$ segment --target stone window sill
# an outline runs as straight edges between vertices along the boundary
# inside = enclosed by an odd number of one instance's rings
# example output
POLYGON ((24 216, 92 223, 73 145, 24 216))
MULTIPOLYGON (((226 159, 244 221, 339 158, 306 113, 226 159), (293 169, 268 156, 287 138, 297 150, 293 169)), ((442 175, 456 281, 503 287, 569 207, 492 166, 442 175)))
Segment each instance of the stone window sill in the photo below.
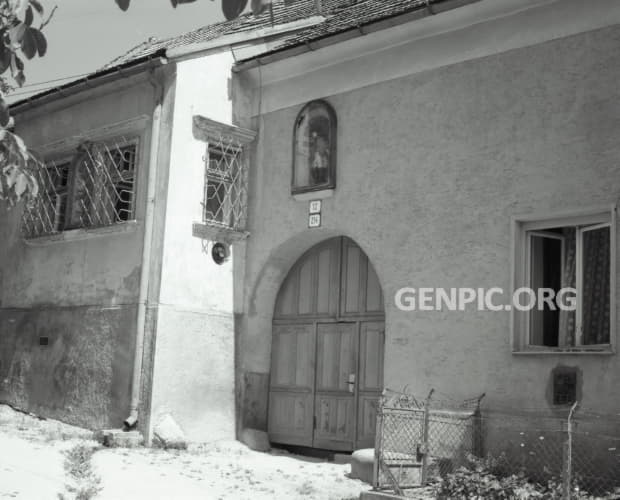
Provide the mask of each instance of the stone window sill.
POLYGON ((604 356, 615 355, 614 347, 610 346, 608 347, 594 349, 580 348, 550 349, 539 350, 537 349, 528 349, 516 350, 512 352, 513 355, 522 356, 532 356, 530 355, 538 356, 563 355, 561 356, 570 355, 575 355, 579 356, 588 355, 604 356))
POLYGON ((313 191, 309 191, 301 193, 297 193, 292 195, 296 201, 306 201, 323 199, 333 197, 335 189, 333 188, 327 188, 321 190, 313 191))
POLYGON ((101 237, 113 234, 122 234, 135 232, 138 225, 136 220, 126 222, 103 227, 99 227, 90 229, 83 228, 70 230, 65 231, 51 235, 47 235, 34 238, 24 239, 25 244, 29 246, 43 246, 58 243, 86 240, 94 238, 101 237))

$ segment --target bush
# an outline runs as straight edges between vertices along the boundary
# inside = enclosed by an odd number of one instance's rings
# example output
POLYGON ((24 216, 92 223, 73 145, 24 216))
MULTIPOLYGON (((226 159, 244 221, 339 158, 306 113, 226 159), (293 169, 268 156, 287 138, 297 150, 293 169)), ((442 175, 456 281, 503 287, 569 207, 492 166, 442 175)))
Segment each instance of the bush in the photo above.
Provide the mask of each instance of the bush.
MULTIPOLYGON (((469 500, 473 499, 488 500, 516 500, 525 499, 562 500, 562 483, 558 480, 551 480, 545 485, 534 483, 528 480, 523 473, 508 475, 502 475, 498 466, 499 460, 491 458, 481 459, 471 455, 467 457, 466 464, 438 481, 436 488, 436 495, 439 500, 469 500)), ((574 487, 571 499, 582 500, 594 498, 574 487)))

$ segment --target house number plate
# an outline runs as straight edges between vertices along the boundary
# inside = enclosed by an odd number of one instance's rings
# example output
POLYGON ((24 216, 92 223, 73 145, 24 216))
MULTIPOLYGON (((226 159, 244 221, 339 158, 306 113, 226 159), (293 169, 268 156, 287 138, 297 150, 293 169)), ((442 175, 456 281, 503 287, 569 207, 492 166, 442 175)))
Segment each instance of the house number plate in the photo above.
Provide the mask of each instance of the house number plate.
POLYGON ((311 228, 317 228, 321 226, 321 214, 310 214, 309 216, 308 227, 311 228))

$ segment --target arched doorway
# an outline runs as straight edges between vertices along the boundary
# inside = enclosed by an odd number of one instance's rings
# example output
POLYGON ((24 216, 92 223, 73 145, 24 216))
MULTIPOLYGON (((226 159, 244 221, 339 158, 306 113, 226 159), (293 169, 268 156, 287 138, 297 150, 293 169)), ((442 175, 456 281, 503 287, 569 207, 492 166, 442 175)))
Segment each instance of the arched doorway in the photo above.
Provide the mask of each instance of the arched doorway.
POLYGON ((338 237, 321 242, 304 254, 290 270, 279 291, 274 312, 269 402, 268 432, 271 442, 345 451, 374 446, 376 404, 383 387, 384 322, 383 296, 376 272, 363 251, 350 238, 338 237))

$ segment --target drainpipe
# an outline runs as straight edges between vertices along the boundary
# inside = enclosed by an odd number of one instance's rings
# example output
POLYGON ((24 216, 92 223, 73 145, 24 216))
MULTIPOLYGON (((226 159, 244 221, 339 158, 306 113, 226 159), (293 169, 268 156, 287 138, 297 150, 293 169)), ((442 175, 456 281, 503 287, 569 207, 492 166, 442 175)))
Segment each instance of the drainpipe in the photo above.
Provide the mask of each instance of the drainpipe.
POLYGON ((149 81, 154 87, 157 100, 152 119, 151 144, 149 158, 147 186, 147 202, 144 223, 144 236, 142 256, 136 332, 136 342, 133 368, 130 410, 129 416, 123 422, 127 428, 132 428, 138 423, 138 412, 140 401, 141 380, 144 350, 146 317, 148 310, 148 296, 154 215, 159 139, 161 127, 161 117, 164 92, 163 86, 153 78, 153 72, 149 81))

